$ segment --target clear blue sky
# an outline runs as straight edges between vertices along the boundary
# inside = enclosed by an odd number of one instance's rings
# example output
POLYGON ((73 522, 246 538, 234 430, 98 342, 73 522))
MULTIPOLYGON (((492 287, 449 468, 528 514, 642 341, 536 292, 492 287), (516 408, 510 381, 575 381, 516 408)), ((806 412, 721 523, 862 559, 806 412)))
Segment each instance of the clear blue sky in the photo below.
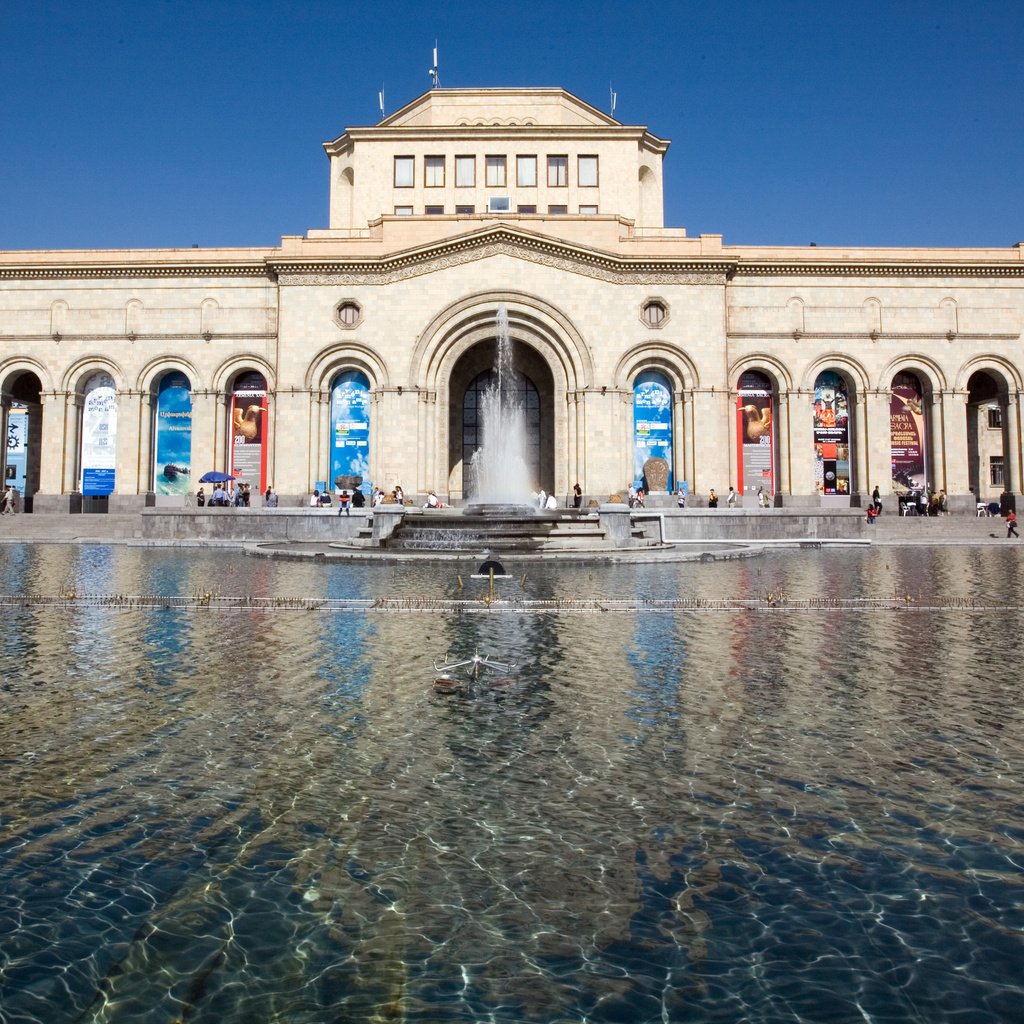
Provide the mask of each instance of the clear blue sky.
POLYGON ((399 3, 140 0, 136 3, 8 0, 1 15, 0 249, 269 245, 327 223, 328 163, 320 145, 349 126, 375 123, 381 86, 390 113, 427 89, 433 40, 438 39, 442 87, 560 86, 607 111, 610 80, 618 94, 617 117, 673 141, 665 165, 666 222, 694 234, 723 233, 727 244, 1005 246, 1024 240, 1024 5, 1017 0, 905 2, 651 2, 399 3))

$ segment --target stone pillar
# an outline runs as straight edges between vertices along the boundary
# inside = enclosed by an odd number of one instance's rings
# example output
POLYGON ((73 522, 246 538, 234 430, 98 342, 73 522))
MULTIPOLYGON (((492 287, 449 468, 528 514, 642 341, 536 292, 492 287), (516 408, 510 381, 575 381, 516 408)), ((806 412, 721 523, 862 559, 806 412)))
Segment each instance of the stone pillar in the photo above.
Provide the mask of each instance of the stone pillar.
POLYGON ((730 484, 729 476, 732 463, 727 449, 729 442, 729 391, 697 391, 694 396, 694 431, 700 434, 700 443, 695 452, 692 487, 695 493, 706 496, 713 487, 722 497, 730 484))
POLYGON ((815 485, 814 472, 813 407, 812 398, 798 391, 790 393, 789 412, 789 439, 787 451, 790 462, 790 480, 791 494, 795 502, 806 506, 818 503, 820 499, 815 485))
POLYGON ((775 484, 775 492, 785 496, 792 494, 792 480, 790 458, 790 430, 789 421, 791 405, 788 393, 775 395, 773 414, 775 421, 773 444, 775 449, 773 456, 778 475, 775 484))
POLYGON ((925 423, 927 450, 927 490, 929 494, 944 489, 949 492, 943 448, 943 435, 941 430, 936 428, 942 421, 941 397, 932 393, 928 417, 925 423))
POLYGON ((54 395, 56 401, 63 401, 63 414, 61 419, 63 440, 63 458, 61 467, 62 479, 55 492, 59 494, 63 493, 80 492, 81 487, 80 470, 81 455, 80 448, 81 411, 80 406, 82 398, 75 392, 54 395))
POLYGON ((850 439, 853 446, 853 479, 851 483, 851 505, 859 505, 860 501, 854 502, 854 495, 862 495, 871 492, 873 484, 869 483, 868 458, 871 433, 869 429, 868 395, 859 389, 856 395, 852 435, 850 439))
POLYGON ((223 393, 218 392, 214 394, 215 401, 213 423, 212 446, 212 454, 213 462, 211 469, 218 469, 222 467, 225 472, 230 472, 230 453, 228 449, 232 436, 227 426, 230 401, 229 396, 223 393))
POLYGON ((199 488, 199 478, 207 472, 218 468, 215 460, 216 442, 215 438, 216 432, 215 420, 217 407, 216 396, 210 392, 193 390, 191 394, 192 404, 191 461, 193 491, 199 488))
POLYGON ((941 393, 941 419, 942 455, 945 472, 947 498, 970 499, 969 468, 966 413, 968 396, 967 392, 950 390, 941 393))
POLYGON ((416 478, 414 482, 404 484, 406 493, 409 497, 425 495, 429 489, 441 490, 441 485, 434 480, 438 462, 438 454, 436 450, 442 442, 442 433, 437 426, 437 397, 435 392, 424 390, 419 392, 419 400, 417 404, 417 427, 416 478))
POLYGON ((115 483, 114 494, 118 496, 135 495, 139 494, 140 460, 139 441, 140 395, 129 390, 117 393, 117 424, 115 466, 115 483))
POLYGON ((857 489, 870 495, 877 485, 881 495, 888 495, 892 493, 891 419, 890 415, 891 401, 890 393, 886 390, 870 392, 866 397, 867 464, 866 469, 867 476, 857 489))
POLYGON ((1019 392, 1015 394, 1011 392, 1008 396, 1005 410, 1003 414, 1005 427, 1004 433, 1005 441, 1004 470, 1004 490, 1016 494, 1022 494, 1022 483, 1021 468, 1022 464, 1021 443, 1021 404, 1023 395, 1019 392))
POLYGON ((138 448, 140 471, 139 477, 140 492, 152 492, 155 488, 155 471, 154 462, 155 458, 154 427, 154 396, 150 391, 140 395, 139 436, 138 448))

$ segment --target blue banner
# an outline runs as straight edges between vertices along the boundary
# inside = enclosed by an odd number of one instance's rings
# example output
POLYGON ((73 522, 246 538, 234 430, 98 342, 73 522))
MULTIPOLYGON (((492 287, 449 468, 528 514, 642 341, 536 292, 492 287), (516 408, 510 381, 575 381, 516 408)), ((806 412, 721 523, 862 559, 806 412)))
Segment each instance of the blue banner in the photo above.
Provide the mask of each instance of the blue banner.
POLYGON ((673 491, 672 446, 672 392, 668 381, 661 373, 645 372, 638 377, 634 386, 634 485, 648 489, 650 484, 644 479, 644 465, 648 459, 657 458, 664 460, 668 468, 667 491, 673 491))
POLYGON ((154 493, 165 495, 183 495, 191 492, 191 437, 192 415, 191 387, 189 379, 183 374, 175 372, 164 376, 159 388, 154 433, 154 493))
POLYGON ((369 450, 369 382, 363 373, 351 371, 342 374, 336 379, 331 394, 331 468, 329 484, 334 487, 337 476, 359 476, 363 478, 362 490, 367 491, 370 483, 369 450))

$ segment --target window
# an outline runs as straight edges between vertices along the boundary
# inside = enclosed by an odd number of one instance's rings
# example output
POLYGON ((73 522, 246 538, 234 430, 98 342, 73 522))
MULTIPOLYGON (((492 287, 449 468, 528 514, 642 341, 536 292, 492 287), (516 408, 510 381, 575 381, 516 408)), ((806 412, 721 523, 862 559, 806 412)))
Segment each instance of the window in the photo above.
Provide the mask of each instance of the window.
POLYGON ((506 156, 490 155, 486 157, 486 185, 489 187, 503 187, 506 183, 506 156))
POLYGON ((642 308, 642 319, 649 327, 660 327, 665 322, 667 315, 667 308, 663 302, 652 300, 644 304, 642 308))
POLYGON ((425 187, 444 187, 445 183, 445 158, 442 156, 425 156, 425 187))
POLYGON ((549 187, 567 187, 567 166, 568 160, 567 156, 548 156, 547 161, 547 183, 549 187))
POLYGON ((991 429, 1001 429, 1002 425, 1001 407, 990 407, 988 410, 988 427, 991 429))
POLYGON ((581 205, 579 208, 579 215, 598 215, 598 207, 595 205, 581 205))
POLYGON ((567 205, 548 205, 548 215, 566 215, 568 211, 567 205))
POLYGON ((509 196, 493 196, 488 199, 488 213, 511 213, 511 201, 509 196))
POLYGON ((521 205, 517 205, 517 212, 521 214, 537 214, 537 209, 536 205, 521 205))
POLYGON ((414 183, 414 158, 411 156, 396 156, 394 159, 394 187, 398 188, 413 187, 414 183))
POLYGON ((525 156, 521 155, 517 157, 517 185, 520 187, 536 187, 537 183, 537 160, 536 156, 525 156))
POLYGON ((990 476, 990 484, 994 487, 1002 487, 1004 483, 1003 462, 1003 456, 990 456, 989 460, 990 476))
POLYGON ((475 187, 475 156, 456 156, 455 161, 455 187, 475 187))
POLYGON ((456 215, 471 215, 475 214, 475 207, 472 205, 457 205, 455 208, 456 215))
POLYGON ((394 216, 412 216, 413 210, 412 206, 394 206, 394 216))
POLYGON ((426 216, 439 216, 444 214, 444 209, 443 205, 431 205, 425 207, 424 212, 426 216))
POLYGON ((578 185, 581 187, 598 187, 598 156, 578 156, 578 185))
POLYGON ((359 305, 355 302, 351 300, 345 300, 336 307, 336 322, 343 328, 350 329, 356 326, 361 320, 361 310, 359 305))

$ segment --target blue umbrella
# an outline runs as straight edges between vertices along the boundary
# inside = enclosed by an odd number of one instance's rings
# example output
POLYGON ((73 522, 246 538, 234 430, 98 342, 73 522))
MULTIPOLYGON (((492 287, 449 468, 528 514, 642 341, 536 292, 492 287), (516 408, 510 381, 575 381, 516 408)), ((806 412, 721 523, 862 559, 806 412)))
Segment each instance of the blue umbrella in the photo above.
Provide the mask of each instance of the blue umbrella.
POLYGON ((214 483, 231 481, 235 479, 234 476, 218 471, 209 471, 201 477, 199 483, 214 483))

